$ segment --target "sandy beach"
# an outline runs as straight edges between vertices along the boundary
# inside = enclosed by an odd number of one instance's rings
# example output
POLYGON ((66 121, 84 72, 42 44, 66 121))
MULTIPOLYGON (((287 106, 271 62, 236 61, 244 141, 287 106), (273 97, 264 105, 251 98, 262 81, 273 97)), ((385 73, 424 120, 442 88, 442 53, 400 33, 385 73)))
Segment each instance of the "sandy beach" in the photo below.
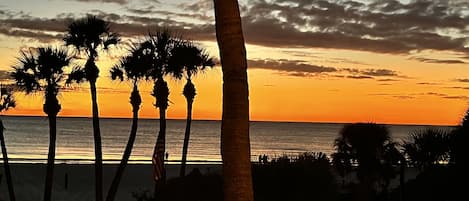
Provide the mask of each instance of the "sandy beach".
MULTIPOLYGON (((91 164, 56 164, 55 168, 52 199, 58 201, 73 201, 94 200, 94 166, 91 164)), ((18 201, 33 201, 42 200, 46 164, 11 164, 12 174, 13 174, 14 186, 18 201)), ((128 164, 119 188, 116 201, 129 201, 133 200, 131 193, 136 192, 153 189, 152 168, 151 164, 128 164)), ((188 166, 188 173, 194 168, 198 168, 203 173, 221 173, 221 165, 213 164, 192 164, 188 166)), ((115 173, 117 165, 111 164, 104 164, 104 187, 106 193, 115 173)), ((7 200, 7 188, 5 178, 6 177, 2 176, 0 183, 0 201, 7 200)), ((179 172, 179 165, 170 164, 166 166, 167 168, 167 174, 168 178, 178 176, 179 172)), ((1 167, 0 174, 4 175, 4 170, 2 165, 1 167)))

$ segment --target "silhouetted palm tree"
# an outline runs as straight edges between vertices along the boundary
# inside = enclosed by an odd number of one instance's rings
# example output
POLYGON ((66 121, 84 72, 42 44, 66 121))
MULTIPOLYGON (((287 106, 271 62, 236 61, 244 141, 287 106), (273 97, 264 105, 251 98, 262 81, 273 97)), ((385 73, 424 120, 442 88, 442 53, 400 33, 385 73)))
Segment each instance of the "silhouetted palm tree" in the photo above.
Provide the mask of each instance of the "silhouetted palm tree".
MULTIPOLYGON (((151 95, 156 98, 155 107, 159 109, 159 131, 154 151, 156 153, 165 153, 166 125, 166 113, 169 103, 169 88, 167 83, 164 79, 164 76, 169 73, 169 62, 172 50, 179 41, 176 37, 172 37, 168 30, 160 31, 155 34, 150 34, 146 41, 143 42, 141 46, 148 55, 146 60, 148 61, 149 69, 146 74, 146 78, 154 82, 154 86, 151 95), (159 141, 161 143, 159 149, 157 149, 159 141)), ((164 164, 161 171, 162 175, 158 180, 154 194, 158 194, 158 186, 163 184, 166 180, 164 164)), ((163 158, 163 155, 159 156, 163 158)))
POLYGON ((149 66, 145 57, 147 56, 145 51, 138 45, 134 45, 130 50, 130 54, 122 58, 119 64, 113 67, 110 72, 113 80, 119 79, 117 80, 123 81, 126 79, 132 82, 133 88, 130 98, 130 102, 132 109, 133 116, 131 129, 129 137, 120 165, 119 165, 114 178, 112 182, 105 201, 114 201, 116 193, 125 168, 127 164, 132 151, 137 132, 138 122, 138 112, 142 101, 139 93, 138 86, 138 82, 145 77, 147 71, 149 66))
POLYGON ((54 166, 56 142, 56 118, 61 109, 57 96, 65 78, 64 69, 65 67, 69 66, 72 58, 65 49, 54 49, 50 47, 38 48, 36 51, 22 52, 17 65, 13 67, 12 77, 13 77, 19 89, 24 91, 28 94, 38 91, 44 91, 45 102, 43 106, 44 113, 47 114, 49 121, 49 138, 49 148, 47 164, 47 169, 44 194, 44 201, 48 201, 51 200, 51 193, 52 187, 54 166))
POLYGON ((221 150, 223 165, 223 175, 224 201, 253 201, 253 196, 249 132, 249 100, 246 52, 238 4, 238 0, 214 0, 215 20, 216 34, 220 52, 221 63, 223 74, 223 108, 221 132, 221 150))
POLYGON ((169 67, 171 68, 170 72, 175 78, 180 79, 185 76, 187 82, 186 83, 183 90, 183 94, 186 99, 187 103, 187 115, 185 133, 182 154, 181 166, 180 173, 180 177, 185 176, 186 162, 190 135, 190 131, 192 118, 192 107, 194 99, 196 95, 196 89, 192 81, 192 77, 198 73, 204 71, 208 67, 213 67, 214 65, 213 59, 209 57, 209 56, 203 49, 198 47, 191 42, 187 41, 179 43, 174 49, 173 47, 169 67))
MULTIPOLYGON (((10 201, 14 201, 16 200, 14 190, 11 173, 8 158, 7 150, 4 135, 4 129, 5 129, 3 125, 2 119, 0 119, 0 141, 3 158, 3 162, 6 179, 7 184, 8 188, 10 201)), ((6 87, 8 86, 1 85, 0 88, 0 112, 6 111, 10 108, 14 108, 16 105, 16 103, 13 97, 11 87, 6 87)))
POLYGON ((333 156, 336 163, 343 162, 347 170, 350 170, 349 164, 357 163, 357 176, 361 184, 360 192, 358 195, 360 200, 370 200, 374 189, 380 184, 382 188, 386 188, 388 184, 388 180, 393 176, 393 170, 392 165, 397 163, 399 159, 398 152, 390 138, 390 134, 386 126, 372 123, 357 123, 345 125, 340 132, 340 136, 336 139, 335 144, 336 152, 333 156))
POLYGON ((66 45, 75 47, 78 52, 86 54, 87 58, 86 64, 82 67, 77 67, 73 69, 68 78, 67 83, 70 83, 74 81, 78 83, 85 80, 89 81, 92 103, 93 126, 95 157, 95 181, 96 201, 100 201, 103 199, 102 190, 102 155, 101 138, 99 122, 99 114, 96 90, 96 82, 99 75, 99 70, 95 63, 98 56, 98 51, 100 48, 107 49, 111 45, 116 45, 120 40, 119 35, 110 31, 110 27, 109 23, 94 16, 90 16, 73 21, 68 27, 67 33, 64 39, 66 45))
POLYGON ((410 161, 410 164, 413 164, 421 170, 425 170, 429 168, 434 166, 440 162, 449 159, 450 143, 449 133, 440 129, 428 128, 424 130, 418 130, 411 134, 411 139, 404 142, 403 146, 405 154, 407 155, 410 161))

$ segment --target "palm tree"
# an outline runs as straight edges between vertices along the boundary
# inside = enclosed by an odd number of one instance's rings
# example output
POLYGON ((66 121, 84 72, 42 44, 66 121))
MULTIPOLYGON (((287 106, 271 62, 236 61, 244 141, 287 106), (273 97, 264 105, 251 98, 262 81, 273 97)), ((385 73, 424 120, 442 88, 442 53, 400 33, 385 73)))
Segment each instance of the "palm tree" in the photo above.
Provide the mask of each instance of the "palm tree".
POLYGON ((380 181, 384 191, 387 186, 390 178, 394 177, 392 165, 397 164, 399 159, 397 150, 394 143, 390 140, 390 134, 386 126, 372 123, 356 123, 354 124, 349 124, 344 126, 340 132, 340 136, 336 139, 335 144, 336 152, 333 156, 336 163, 342 162, 345 170, 352 170, 348 166, 354 163, 358 163, 357 172, 357 176, 361 184, 360 191, 358 195, 360 200, 370 200, 372 195, 373 190, 380 181))
POLYGON ((73 68, 66 83, 70 83, 74 81, 78 83, 85 80, 89 81, 92 103, 93 128, 95 157, 95 181, 96 201, 100 201, 103 199, 102 190, 102 155, 101 138, 99 122, 99 114, 96 90, 96 81, 99 76, 99 70, 95 63, 98 56, 98 51, 101 47, 106 50, 107 50, 110 45, 116 45, 120 40, 119 35, 110 31, 110 27, 109 23, 94 16, 88 16, 88 17, 76 20, 70 24, 69 24, 66 36, 64 38, 65 44, 75 47, 78 52, 86 54, 87 58, 86 64, 82 67, 73 68))
POLYGON ((221 151, 223 164, 224 192, 224 201, 253 201, 253 195, 250 154, 249 123, 249 99, 247 71, 246 49, 245 48, 238 3, 238 0, 214 0, 217 42, 219 46, 221 62, 223 74, 223 108, 221 132, 221 151))
POLYGON ((119 184, 126 166, 130 157, 136 136, 137 132, 138 122, 138 116, 139 108, 142 102, 141 97, 139 93, 138 87, 138 83, 145 75, 148 69, 148 64, 146 63, 145 56, 147 56, 140 46, 136 45, 131 47, 130 54, 122 58, 119 64, 111 68, 111 78, 114 80, 124 81, 124 77, 132 82, 133 88, 130 98, 130 103, 132 107, 133 116, 131 129, 128 141, 120 164, 118 168, 107 195, 106 201, 113 201, 115 197, 119 184))
MULTIPOLYGON (((149 66, 145 76, 148 80, 153 80, 154 84, 153 90, 151 95, 156 99, 154 106, 159 109, 159 131, 154 150, 154 155, 158 155, 159 159, 163 161, 165 150, 166 128, 166 113, 169 103, 169 88, 167 83, 163 77, 169 73, 169 62, 172 50, 180 40, 172 36, 168 30, 163 31, 160 31, 155 34, 150 34, 148 38, 142 44, 143 51, 148 54, 145 58, 149 66)), ((159 177, 155 186, 155 195, 159 195, 158 191, 162 189, 158 187, 164 184, 166 176, 165 173, 164 164, 159 164, 162 166, 160 170, 161 176, 159 177)))
POLYGON ((447 160, 449 157, 450 145, 450 141, 449 135, 446 131, 438 129, 428 128, 424 130, 418 130, 411 134, 411 139, 404 142, 403 146, 405 154, 409 157, 410 163, 416 166, 421 170, 426 170, 437 165, 441 161, 447 160))
MULTIPOLYGON (((11 173, 9 165, 8 157, 7 152, 6 145, 3 132, 5 128, 4 128, 2 120, 0 118, 0 141, 3 158, 4 169, 8 188, 10 201, 16 201, 13 185, 11 173)), ((12 95, 12 89, 1 84, 0 89, 1 87, 0 94, 0 112, 6 111, 10 108, 14 108, 16 105, 16 103, 12 95)))
POLYGON ((176 46, 172 51, 170 62, 170 72, 175 78, 179 79, 184 76, 187 82, 186 83, 183 90, 183 94, 186 99, 187 103, 187 113, 186 126, 183 146, 182 155, 180 174, 181 177, 185 175, 186 164, 190 133, 192 117, 192 107, 194 99, 196 95, 196 89, 192 81, 192 77, 198 73, 204 71, 208 67, 213 67, 214 65, 213 59, 209 57, 209 56, 203 49, 198 47, 191 42, 185 41, 176 46))
POLYGON ((28 94, 38 91, 44 91, 45 102, 43 106, 44 113, 47 114, 49 121, 49 135, 50 135, 46 177, 44 193, 44 201, 48 201, 51 200, 51 193, 52 187, 54 166, 56 142, 56 122, 57 114, 61 111, 61 106, 57 98, 60 89, 65 77, 64 68, 70 65, 72 57, 65 49, 56 49, 49 47, 45 48, 38 48, 36 51, 22 52, 17 65, 13 67, 12 77, 13 77, 19 89, 24 91, 28 94))

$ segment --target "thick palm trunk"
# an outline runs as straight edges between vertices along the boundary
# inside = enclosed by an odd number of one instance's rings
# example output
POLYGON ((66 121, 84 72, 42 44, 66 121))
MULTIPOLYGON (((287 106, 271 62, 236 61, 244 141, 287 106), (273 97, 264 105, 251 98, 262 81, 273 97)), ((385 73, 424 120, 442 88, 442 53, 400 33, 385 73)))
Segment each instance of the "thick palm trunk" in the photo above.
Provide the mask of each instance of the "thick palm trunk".
POLYGON ((132 112, 133 110, 133 117, 131 129, 127 145, 126 146, 121 162, 117 170, 106 198, 106 201, 113 201, 115 198, 117 191, 119 185, 125 169, 131 154, 137 133, 138 123, 138 115, 139 107, 141 103, 141 98, 137 89, 135 85, 131 96, 132 112))
POLYGON ((45 187, 44 192, 44 196, 43 200, 45 201, 49 201, 51 200, 53 181, 54 164, 55 160, 56 142, 56 115, 48 115, 49 123, 49 147, 47 164, 46 173, 45 187))
POLYGON ((249 125, 249 110, 248 89, 247 70, 246 53, 238 4, 237 0, 214 0, 215 10, 217 41, 218 39, 223 75, 223 108, 221 132, 221 151, 223 163, 224 193, 224 201, 253 201, 253 195, 250 154, 249 125))
POLYGON ((102 150, 100 130, 99 119, 99 115, 97 99, 96 84, 96 83, 92 81, 90 83, 90 87, 92 100, 92 104, 93 126, 94 143, 95 155, 95 191, 96 195, 95 200, 98 201, 102 201, 103 197, 102 185, 103 181, 102 180, 103 174, 102 170, 103 166, 102 155, 102 150))
POLYGON ((10 201, 14 201, 16 200, 14 191, 11 173, 8 158, 7 151, 5 143, 4 134, 3 135, 4 129, 2 120, 0 120, 0 139, 1 147, 3 158, 3 163, 5 174, 7 184, 8 188, 9 195, 10 201))
POLYGON ((187 102, 187 115, 185 133, 183 145, 182 157, 181 162, 180 177, 181 177, 185 176, 186 166, 187 157, 188 151, 188 147, 190 138, 190 134, 192 118, 192 110, 193 100, 189 98, 186 98, 187 102))

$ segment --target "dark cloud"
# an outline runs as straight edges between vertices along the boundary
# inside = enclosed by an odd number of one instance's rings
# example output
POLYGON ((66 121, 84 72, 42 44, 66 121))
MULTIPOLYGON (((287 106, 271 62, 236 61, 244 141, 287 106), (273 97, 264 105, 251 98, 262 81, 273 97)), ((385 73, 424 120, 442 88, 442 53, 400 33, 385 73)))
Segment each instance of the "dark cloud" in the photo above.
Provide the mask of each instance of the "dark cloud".
POLYGON ((422 85, 439 85, 439 83, 427 82, 420 82, 415 84, 422 85))
POLYGON ((441 93, 433 92, 428 92, 424 95, 440 96, 441 97, 447 96, 449 95, 441 93))
POLYGON ((468 100, 469 98, 469 96, 461 95, 452 95, 441 93, 431 92, 429 92, 424 95, 427 95, 440 97, 446 99, 453 99, 468 100))
MULTIPOLYGON (((271 47, 298 47, 343 49, 397 54, 428 50, 436 50, 457 52, 464 57, 469 55, 469 40, 467 39, 469 19, 469 1, 447 0, 414 0, 409 3, 401 3, 395 0, 379 1, 375 0, 370 3, 362 3, 351 0, 257 0, 241 6, 244 32, 247 43, 271 47)), ((165 27, 188 35, 193 40, 215 40, 213 13, 213 3, 209 0, 200 0, 180 5, 184 12, 161 11, 152 6, 141 8, 131 8, 125 6, 131 14, 122 14, 108 13, 95 11, 93 13, 113 22, 113 28, 125 36, 134 36, 144 34, 159 27, 165 27), (180 19, 196 19, 197 22, 180 19), (153 14, 160 15, 164 17, 157 17, 153 14)), ((24 15, 16 14, 2 10, 0 24, 6 30, 21 29, 29 32, 24 34, 30 37, 30 32, 37 33, 43 32, 37 35, 42 38, 51 31, 60 31, 64 29, 63 22, 72 17, 79 17, 72 14, 61 14, 54 20, 28 17, 24 15)), ((439 60, 426 58, 421 62, 457 63, 461 60, 439 60)), ((125 4, 128 0, 81 0, 79 1, 110 2, 125 4)), ((7 32, 3 29, 3 34, 12 35, 11 31, 7 32)))
POLYGON ((451 59, 433 59, 429 58, 415 57, 410 58, 416 60, 417 60, 421 62, 428 63, 446 64, 464 64, 467 62, 461 61, 463 60, 451 59))
POLYGON ((167 11, 160 10, 156 10, 156 6, 149 6, 145 8, 127 8, 128 11, 135 14, 140 15, 145 15, 150 14, 155 15, 153 14, 163 15, 167 17, 168 18, 172 18, 176 17, 194 20, 195 19, 199 20, 203 22, 209 23, 214 21, 214 17, 198 13, 182 13, 167 11))
POLYGON ((286 0, 256 1, 251 3, 243 18, 247 42, 262 45, 283 47, 288 46, 333 48, 359 50, 386 53, 407 53, 414 50, 448 50, 459 52, 469 53, 469 48, 465 47, 466 38, 458 35, 451 36, 439 34, 438 30, 445 30, 449 29, 456 30, 462 36, 467 30, 466 26, 469 22, 469 17, 463 13, 469 2, 459 2, 456 7, 454 1, 438 1, 420 0, 412 1, 408 4, 403 4, 396 1, 375 1, 371 5, 357 2, 333 0, 327 1, 286 0))
POLYGON ((307 64, 300 60, 286 60, 280 59, 282 60, 248 60, 248 68, 255 69, 265 69, 277 71, 282 72, 289 73, 289 75, 298 76, 306 76, 315 74, 324 73, 337 72, 338 70, 333 67, 329 67, 307 64))
POLYGON ((449 99, 460 99, 465 100, 469 99, 469 96, 460 95, 458 96, 442 96, 442 98, 449 99))
POLYGON ((401 81, 397 79, 385 78, 387 79, 379 79, 376 81, 384 82, 388 82, 401 81))
POLYGON ((349 75, 347 76, 346 77, 346 78, 353 79, 375 79, 371 76, 361 75, 349 75))
POLYGON ((398 73, 397 71, 386 69, 362 69, 348 68, 344 68, 343 71, 346 71, 355 74, 361 74, 361 75, 377 77, 384 76, 397 77, 401 77, 398 73))
POLYGON ((341 68, 326 66, 322 66, 310 64, 303 60, 293 60, 281 59, 277 60, 271 59, 267 59, 265 60, 248 60, 248 68, 255 69, 264 69, 276 71, 288 75, 293 76, 306 77, 317 76, 321 75, 324 76, 328 76, 340 78, 357 79, 373 79, 376 77, 385 77, 378 81, 399 81, 388 77, 406 77, 401 75, 396 71, 391 70, 387 69, 368 69, 346 68, 341 68))
POLYGON ((447 88, 456 89, 469 90, 469 87, 465 87, 455 86, 453 87, 449 87, 447 88))
POLYGON ((460 82, 469 83, 469 78, 458 78, 460 79, 455 79, 455 81, 460 82))

